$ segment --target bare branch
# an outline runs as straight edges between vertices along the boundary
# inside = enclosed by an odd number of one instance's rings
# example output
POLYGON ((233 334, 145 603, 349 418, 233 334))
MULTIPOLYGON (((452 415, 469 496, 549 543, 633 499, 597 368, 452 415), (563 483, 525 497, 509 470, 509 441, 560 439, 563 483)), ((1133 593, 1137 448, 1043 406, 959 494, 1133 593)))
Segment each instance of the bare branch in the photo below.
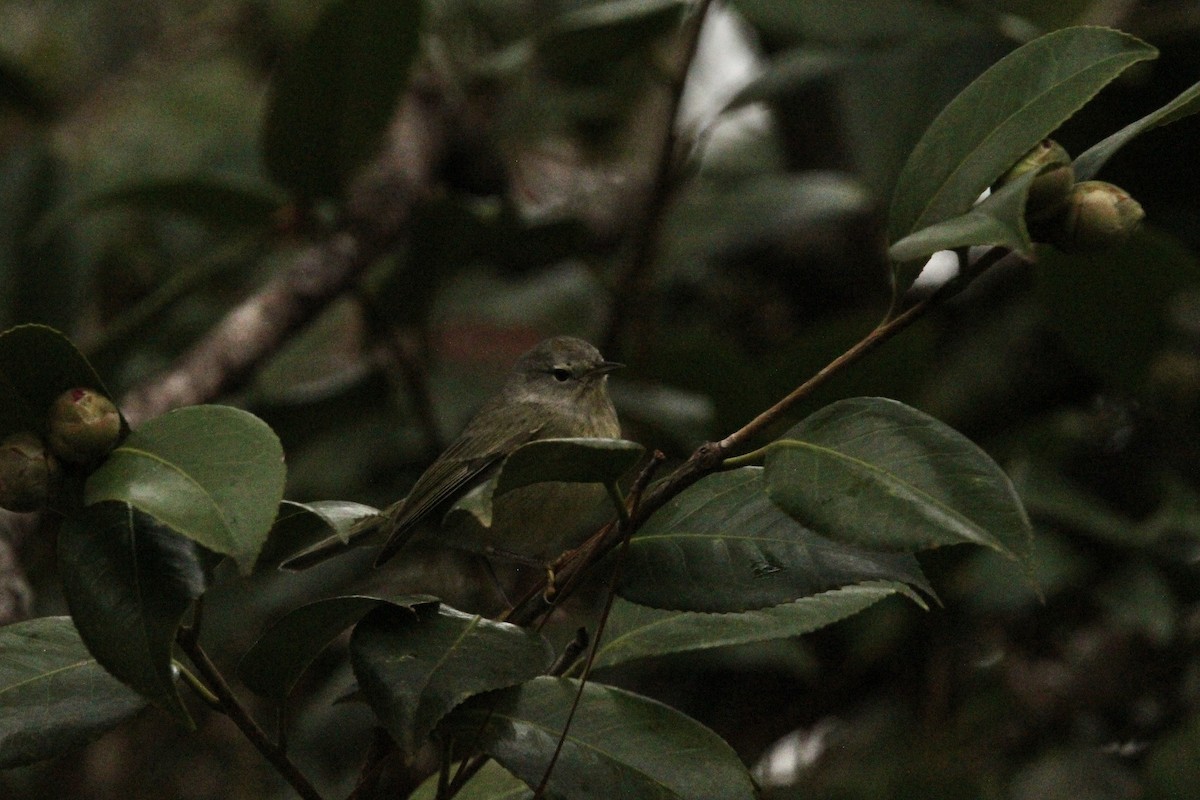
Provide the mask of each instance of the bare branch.
POLYGON ((428 190, 443 150, 445 122, 440 103, 430 94, 411 91, 399 110, 385 154, 364 173, 351 192, 347 225, 331 236, 304 249, 287 268, 280 271, 268 283, 229 312, 212 330, 165 372, 128 391, 121 403, 124 414, 134 424, 176 408, 210 401, 244 385, 260 365, 344 291, 402 233, 414 202, 428 190))

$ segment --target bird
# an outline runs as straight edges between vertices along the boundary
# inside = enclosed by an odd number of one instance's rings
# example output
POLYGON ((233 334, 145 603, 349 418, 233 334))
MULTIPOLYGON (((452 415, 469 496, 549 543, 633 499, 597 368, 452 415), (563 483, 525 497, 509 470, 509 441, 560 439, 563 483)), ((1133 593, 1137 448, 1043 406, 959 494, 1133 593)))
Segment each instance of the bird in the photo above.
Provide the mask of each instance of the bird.
MULTIPOLYGON (((500 391, 482 406, 455 440, 425 470, 406 497, 365 522, 364 527, 382 531, 386 540, 374 563, 380 566, 395 556, 431 514, 451 508, 456 500, 490 480, 506 457, 525 443, 550 438, 618 438, 622 430, 607 388, 608 374, 624 365, 606 360, 594 346, 579 338, 558 335, 541 342, 517 358, 500 391)), ((594 508, 606 493, 599 485, 550 482, 520 487, 494 498, 492 523, 486 530, 469 514, 452 514, 444 522, 442 540, 451 545, 521 560, 543 560, 568 546, 565 539, 578 525, 581 516, 594 508)))

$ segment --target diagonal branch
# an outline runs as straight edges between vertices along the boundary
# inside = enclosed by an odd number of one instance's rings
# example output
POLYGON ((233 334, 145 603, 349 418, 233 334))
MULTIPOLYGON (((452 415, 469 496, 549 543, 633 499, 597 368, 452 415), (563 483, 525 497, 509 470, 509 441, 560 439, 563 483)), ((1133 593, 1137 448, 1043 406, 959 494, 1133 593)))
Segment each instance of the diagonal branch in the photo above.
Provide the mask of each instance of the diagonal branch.
POLYGON ((126 417, 135 424, 175 408, 207 402, 243 386, 260 366, 358 279, 365 269, 395 241, 405 228, 413 204, 428 191, 442 154, 446 123, 439 103, 430 94, 411 90, 399 109, 390 138, 391 146, 355 186, 348 203, 350 221, 327 238, 309 246, 256 293, 242 301, 166 371, 129 390, 120 404, 126 417))

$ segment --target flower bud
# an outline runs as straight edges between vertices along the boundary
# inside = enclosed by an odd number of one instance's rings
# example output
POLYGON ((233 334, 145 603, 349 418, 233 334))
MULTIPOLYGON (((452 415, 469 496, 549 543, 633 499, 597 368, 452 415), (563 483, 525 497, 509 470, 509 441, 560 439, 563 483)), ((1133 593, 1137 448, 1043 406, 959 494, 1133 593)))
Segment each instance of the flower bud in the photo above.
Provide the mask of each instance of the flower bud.
POLYGON ((1059 221, 1058 229, 1052 234, 1051 241, 1062 250, 1069 253, 1092 252, 1113 248, 1122 244, 1137 230, 1145 215, 1141 205, 1120 187, 1101 181, 1085 181, 1075 185, 1069 194, 1066 209, 1059 221))
POLYGON ((1059 143, 1045 138, 1029 151, 994 184, 993 189, 997 189, 1032 171, 1040 173, 1030 186, 1026 207, 1026 218, 1033 221, 1051 217, 1063 210, 1069 193, 1076 179, 1068 152, 1059 143))
POLYGON ((0 507, 16 512, 28 512, 40 509, 57 487, 61 474, 61 469, 56 459, 45 447, 40 438, 29 432, 11 434, 0 443, 0 507))
POLYGON ((78 464, 86 464, 101 458, 111 450, 119 438, 121 427, 121 418, 114 404, 106 397, 90 389, 75 388, 61 394, 50 407, 48 422, 48 439, 51 449, 64 460, 78 464))

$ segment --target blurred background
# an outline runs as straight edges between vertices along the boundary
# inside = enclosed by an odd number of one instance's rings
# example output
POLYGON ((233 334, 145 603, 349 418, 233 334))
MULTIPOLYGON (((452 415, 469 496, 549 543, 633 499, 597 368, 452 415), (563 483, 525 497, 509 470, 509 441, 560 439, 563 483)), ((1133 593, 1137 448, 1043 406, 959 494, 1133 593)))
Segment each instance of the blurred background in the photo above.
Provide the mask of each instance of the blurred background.
MULTIPOLYGON (((349 499, 382 507, 402 495, 431 456, 495 387, 515 356, 546 334, 582 334, 630 366, 612 381, 627 436, 682 459, 699 443, 735 430, 860 338, 881 317, 889 298, 884 229, 891 188, 908 152, 941 107, 974 77, 1020 43, 1067 24, 1110 24, 1155 44, 1162 56, 1131 69, 1055 135, 1073 155, 1200 81, 1200 8, 1194 0, 1022 2, 743 0, 713 6, 680 106, 678 147, 687 164, 657 213, 654 183, 679 48, 676 15, 645 15, 631 29, 548 44, 541 34, 557 18, 603 4, 578 0, 429 0, 416 86, 452 108, 441 157, 402 235, 365 274, 224 401, 249 408, 272 424, 286 446, 292 500, 349 499), (636 267, 645 231, 657 232, 651 260, 636 267)), ((696 717, 731 742, 772 798, 1184 799, 1200 785, 1200 565, 1200 121, 1193 117, 1135 140, 1099 176, 1128 190, 1147 210, 1147 227, 1121 251, 1079 258, 1041 249, 1036 262, 1001 269, 825 387, 801 413, 843 396, 876 395, 897 398, 941 419, 982 445, 1011 475, 1035 523, 1037 594, 1014 568, 989 553, 960 547, 921 556, 944 605, 925 612, 898 598, 801 640, 637 664, 597 677, 654 696, 696 717)), ((42 321, 69 334, 118 396, 152 379, 250 293, 344 221, 337 203, 295 204, 264 168, 260 133, 277 64, 301 43, 327 3, 311 0, 0 0, 0 327, 42 321)), ((0 796, 16 798, 285 798, 289 792, 228 722, 196 708, 201 731, 187 734, 151 708, 76 754, 0 774, 0 796)), ((336 651, 319 660, 294 706, 293 753, 331 797, 346 795, 373 734, 367 709, 334 702, 352 680, 336 651)), ((205 612, 218 661, 231 666, 272 616, 315 596, 362 583, 363 563, 351 561, 305 574, 226 575, 205 612)), ((5 621, 66 612, 56 585, 52 542, 24 519, 6 519, 0 556, 5 621)), ((425 565, 449 598, 477 591, 472 575, 450 578, 425 565)))

